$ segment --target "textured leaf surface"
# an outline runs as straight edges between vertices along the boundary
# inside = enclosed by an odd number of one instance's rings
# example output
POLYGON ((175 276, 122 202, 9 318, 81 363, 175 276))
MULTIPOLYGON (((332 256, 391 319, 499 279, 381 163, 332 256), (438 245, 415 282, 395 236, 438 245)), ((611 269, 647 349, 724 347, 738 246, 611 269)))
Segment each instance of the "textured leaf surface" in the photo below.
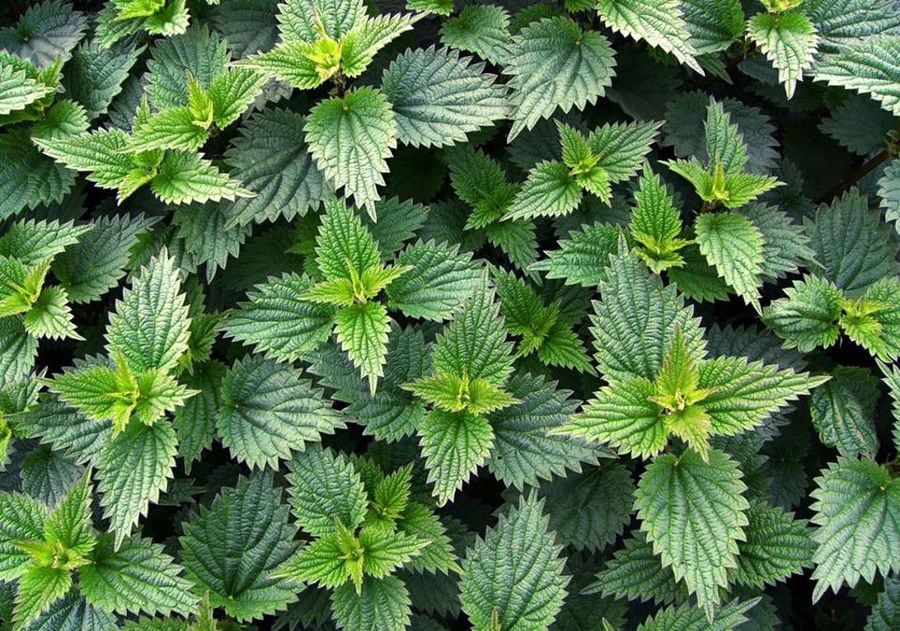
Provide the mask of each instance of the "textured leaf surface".
POLYGON ((573 106, 580 110, 603 94, 613 78, 615 63, 611 46, 604 36, 596 32, 585 32, 571 19, 564 17, 542 19, 523 28, 514 40, 515 54, 504 69, 512 78, 510 82, 513 111, 511 115, 514 123, 509 135, 510 140, 526 129, 531 129, 542 118, 547 118, 558 108, 567 113, 573 106))
POLYGON ((814 74, 816 81, 823 81, 867 94, 881 103, 883 108, 891 112, 896 116, 900 116, 900 72, 894 62, 900 54, 900 35, 885 35, 874 36, 834 54, 824 56, 823 60, 815 65, 814 74))
POLYGON ((872 461, 841 458, 837 462, 831 463, 815 481, 817 486, 810 494, 815 501, 811 507, 814 512, 811 522, 819 527, 812 533, 817 546, 813 559, 816 565, 812 575, 816 583, 813 593, 814 602, 820 600, 830 587, 835 592, 845 583, 851 587, 855 586, 860 578, 871 583, 877 570, 884 575, 897 571, 900 561, 897 551, 900 547, 900 484, 884 467, 872 461))
POLYGON ((155 503, 171 476, 175 461, 177 441, 174 430, 169 423, 163 421, 151 426, 135 423, 105 445, 98 461, 98 488, 102 494, 101 504, 115 534, 115 542, 117 549, 130 533, 141 515, 146 515, 150 502, 155 503))
POLYGON ((305 124, 306 138, 311 154, 317 165, 335 189, 343 189, 345 196, 352 199, 355 205, 367 208, 370 214, 374 214, 374 202, 379 199, 378 186, 384 184, 383 174, 388 170, 386 159, 391 156, 397 140, 397 125, 394 113, 389 102, 383 94, 371 88, 359 88, 340 98, 334 98, 321 102, 313 108, 305 124))
POLYGON ((223 443, 236 458, 253 468, 267 466, 276 467, 279 461, 289 459, 293 450, 302 451, 306 442, 318 442, 321 433, 330 433, 343 425, 340 414, 332 409, 319 390, 314 389, 309 381, 300 379, 300 373, 290 365, 275 362, 259 356, 251 356, 237 362, 226 374, 222 384, 221 411, 216 421, 216 427, 223 443))
POLYGON ((745 531, 748 521, 746 514, 749 504, 742 494, 746 489, 736 462, 722 452, 711 449, 708 464, 696 453, 689 450, 679 457, 668 454, 657 456, 642 476, 636 492, 636 506, 643 530, 666 566, 671 566, 677 580, 683 580, 709 619, 713 619, 719 599, 719 589, 727 586, 727 571, 737 567, 738 542, 746 539, 745 531))
POLYGON ((517 630, 548 627, 560 611, 570 577, 563 575, 563 562, 559 555, 563 547, 556 544, 547 517, 543 514, 544 502, 532 495, 521 499, 499 522, 471 547, 463 564, 464 573, 460 586, 463 610, 475 628, 489 628, 493 619, 504 629, 517 630))
POLYGON ((108 347, 111 353, 121 353, 126 359, 131 369, 137 372, 141 372, 153 369, 166 370, 174 366, 187 348, 189 332, 185 325, 189 322, 188 311, 184 296, 181 292, 180 278, 173 259, 163 252, 161 256, 152 259, 148 265, 142 268, 139 276, 117 304, 115 313, 111 315, 107 335, 108 347))
POLYGON ((184 535, 180 538, 183 562, 188 576, 200 590, 208 590, 211 606, 224 608, 227 614, 241 620, 250 621, 282 609, 295 598, 296 585, 271 577, 278 566, 293 554, 296 545, 293 541, 297 527, 289 523, 288 507, 281 503, 281 492, 273 487, 271 474, 258 473, 239 481, 237 487, 224 489, 209 508, 203 508, 184 525, 184 535))
POLYGON ((86 599, 92 606, 108 611, 120 613, 140 611, 153 615, 159 613, 166 615, 172 612, 186 614, 194 609, 197 599, 193 594, 190 582, 180 576, 181 569, 170 556, 164 553, 161 546, 148 539, 132 538, 125 541, 117 551, 113 549, 112 537, 101 537, 98 547, 93 552, 92 563, 79 570, 80 588, 86 599))
POLYGON ((460 58, 458 53, 445 49, 428 48, 408 51, 398 56, 385 71, 382 78, 382 90, 395 111, 398 141, 415 146, 442 146, 465 141, 466 134, 491 125, 496 120, 506 118, 505 89, 494 82, 495 76, 484 72, 484 64, 471 64, 469 58, 460 58))

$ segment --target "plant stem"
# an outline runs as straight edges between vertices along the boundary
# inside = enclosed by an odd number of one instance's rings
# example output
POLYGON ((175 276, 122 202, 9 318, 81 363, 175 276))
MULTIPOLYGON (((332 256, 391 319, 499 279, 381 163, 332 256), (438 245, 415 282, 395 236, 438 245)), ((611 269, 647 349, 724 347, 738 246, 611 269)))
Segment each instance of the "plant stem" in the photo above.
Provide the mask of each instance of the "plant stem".
POLYGON ((850 188, 866 175, 891 157, 891 152, 887 147, 856 169, 845 178, 816 200, 816 204, 827 203, 850 188))

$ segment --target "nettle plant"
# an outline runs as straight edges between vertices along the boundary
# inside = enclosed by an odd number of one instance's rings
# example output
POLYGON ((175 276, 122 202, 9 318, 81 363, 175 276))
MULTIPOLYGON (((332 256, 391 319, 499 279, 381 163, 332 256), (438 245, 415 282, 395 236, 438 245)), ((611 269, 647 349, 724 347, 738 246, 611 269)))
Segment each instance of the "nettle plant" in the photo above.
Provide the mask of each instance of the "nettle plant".
POLYGON ((369 631, 713 630, 795 628, 894 630, 900 625, 900 7, 894 0, 590 0, 496 2, 317 0, 10 0, 0 10, 0 620, 9 631, 225 631, 275 629, 369 631))

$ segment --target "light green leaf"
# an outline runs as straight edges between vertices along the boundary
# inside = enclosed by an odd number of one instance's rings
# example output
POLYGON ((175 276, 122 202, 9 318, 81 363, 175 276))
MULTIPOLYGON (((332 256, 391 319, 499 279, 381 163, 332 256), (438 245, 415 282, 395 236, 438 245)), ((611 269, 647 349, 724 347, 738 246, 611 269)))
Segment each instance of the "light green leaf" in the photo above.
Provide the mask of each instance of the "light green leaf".
POLYGON ((463 575, 460 585, 460 597, 463 609, 475 629, 499 628, 511 631, 549 628, 562 607, 570 577, 563 574, 562 546, 555 543, 548 519, 543 513, 544 503, 532 493, 500 517, 499 522, 471 546, 463 563, 463 575))
POLYGON ((836 592, 844 583, 853 588, 861 578, 871 584, 878 570, 885 577, 900 569, 900 557, 897 553, 900 548, 900 480, 894 478, 886 468, 871 460, 839 458, 837 462, 831 463, 815 481, 817 487, 809 493, 815 501, 811 507, 814 513, 811 522, 818 527, 812 535, 818 546, 813 556, 815 567, 812 576, 816 583, 813 593, 813 602, 819 601, 829 588, 836 592))
POLYGON ((531 219, 542 216, 554 217, 567 215, 577 208, 582 198, 582 189, 565 164, 553 161, 546 161, 538 164, 529 173, 528 178, 516 195, 502 220, 531 219))
POLYGON ((376 53, 385 46, 405 32, 411 30, 413 25, 419 18, 406 15, 387 15, 383 14, 357 22, 350 31, 343 38, 341 43, 340 60, 341 69, 347 77, 356 77, 362 74, 372 61, 376 53))
POLYGON ((63 597, 72 585, 72 578, 68 569, 33 565, 19 579, 15 603, 15 611, 11 627, 13 631, 22 631, 37 617, 59 599, 63 597))
POLYGON ((213 124, 222 131, 236 121, 247 108, 251 106, 262 90, 267 79, 255 72, 243 69, 232 69, 217 77, 210 85, 208 95, 213 105, 213 124))
POLYGON ((44 537, 44 529, 50 513, 46 505, 29 496, 16 493, 1 492, 0 497, 0 546, 0 580, 12 581, 23 575, 33 564, 32 556, 14 544, 21 541, 42 541, 44 537))
POLYGON ((328 202, 321 223, 316 241, 316 265, 327 280, 351 280, 355 277, 359 278, 368 269, 381 266, 379 247, 370 234, 364 227, 360 219, 342 200, 335 199, 328 202))
POLYGON ((570 17, 549 17, 529 24, 514 38, 513 47, 515 54, 509 59, 504 71, 512 77, 510 81, 513 125, 508 137, 510 141, 525 129, 531 129, 541 118, 549 118, 557 108, 567 113, 573 106, 580 110, 604 94, 614 75, 613 51, 607 39, 598 32, 584 32, 570 17))
POLYGON ((713 449, 709 452, 709 462, 704 462, 696 452, 688 450, 678 457, 668 454, 657 456, 642 475, 636 493, 635 505, 642 523, 641 528, 653 544, 654 552, 660 555, 665 566, 671 566, 677 580, 683 580, 709 621, 713 620, 720 597, 719 589, 727 587, 727 572, 737 567, 738 542, 746 539, 744 528, 749 523, 746 514, 749 504, 742 494, 746 489, 736 462, 723 452, 713 449))
POLYGON ((817 44, 816 30, 809 18, 801 12, 785 12, 780 14, 766 13, 759 13, 748 21, 747 32, 751 41, 755 42, 760 49, 778 71, 778 81, 784 85, 788 100, 793 97, 797 82, 801 80, 803 72, 812 66, 817 44))
POLYGON ((745 614, 759 603, 759 597, 748 601, 739 601, 735 599, 715 608, 713 619, 708 615, 704 616, 704 612, 692 604, 688 603, 667 607, 648 619, 638 627, 638 631, 728 631, 739 628, 750 620, 745 614))
POLYGON ((366 208, 370 215, 374 215, 374 202, 380 198, 377 187, 384 184, 383 174, 388 171, 386 159, 391 156, 397 140, 397 124, 390 103, 382 93, 370 87, 361 87, 349 92, 343 97, 335 97, 321 102, 313 107, 304 127, 310 152, 317 165, 335 189, 343 189, 346 198, 352 198, 355 205, 366 208))
POLYGON ((104 517, 110 520, 111 528, 114 532, 116 549, 120 547, 142 515, 146 515, 150 503, 158 501, 160 492, 164 489, 175 465, 175 458, 177 451, 177 439, 171 424, 163 422, 150 426, 138 423, 132 424, 105 445, 98 461, 98 487, 102 495, 100 502, 104 509, 104 517))
POLYGON ((114 550, 112 536, 106 535, 100 537, 97 548, 93 551, 91 563, 79 569, 79 587, 89 604, 102 610, 121 614, 142 612, 152 615, 161 614, 166 615, 175 612, 187 615, 195 610, 198 598, 192 593, 192 584, 180 576, 181 570, 172 557, 164 553, 162 546, 147 539, 133 537, 126 540, 118 550, 114 550))
POLYGON ((0 256, 15 258, 27 266, 35 265, 49 258, 53 258, 79 242, 94 227, 90 224, 76 225, 71 221, 63 223, 55 220, 21 220, 10 225, 0 240, 0 256))
POLYGON ((321 433, 331 433, 343 424, 341 417, 322 396, 321 391, 313 388, 309 381, 299 379, 301 373, 288 364, 282 364, 257 356, 251 356, 237 362, 226 374, 222 383, 221 406, 216 422, 216 427, 224 446, 230 450, 233 456, 252 468, 268 466, 276 467, 279 460, 289 459, 293 450, 302 451, 306 442, 319 442, 321 433))
POLYGON ((764 311, 763 318, 766 324, 785 341, 785 345, 789 348, 795 347, 804 352, 808 352, 819 346, 827 348, 836 342, 840 333, 838 322, 842 312, 841 304, 842 294, 833 284, 816 276, 806 276, 785 290, 787 297, 774 301, 764 311))
POLYGON ((231 179, 210 162, 193 153, 181 150, 166 152, 152 183, 152 190, 164 203, 173 204, 200 203, 225 199, 231 201, 243 197, 251 197, 255 194, 244 188, 237 182, 231 179))
POLYGON ((696 221, 696 239, 701 252, 725 280, 745 301, 759 311, 759 287, 762 283, 761 279, 764 241, 759 229, 746 217, 736 213, 706 213, 699 216, 696 221))
POLYGON ((602 20, 612 29, 638 40, 643 39, 649 44, 672 54, 681 62, 700 74, 704 74, 703 70, 695 58, 699 54, 690 41, 687 26, 682 16, 681 3, 677 0, 598 0, 597 10, 602 20))
POLYGON ((494 443, 494 432, 488 419, 464 412, 446 412, 439 410, 432 410, 426 414, 419 429, 421 447, 428 473, 428 481, 434 485, 433 495, 437 498, 438 505, 443 505, 450 501, 479 466, 485 463, 494 443))
POLYGON ((426 49, 411 49, 396 57, 384 72, 382 78, 382 89, 387 100, 392 104, 396 119, 398 141, 415 146, 442 146, 464 142, 466 135, 507 116, 504 87, 495 83, 495 75, 484 73, 484 63, 470 64, 470 58, 461 58, 457 52, 446 49, 437 50, 433 47, 426 49))

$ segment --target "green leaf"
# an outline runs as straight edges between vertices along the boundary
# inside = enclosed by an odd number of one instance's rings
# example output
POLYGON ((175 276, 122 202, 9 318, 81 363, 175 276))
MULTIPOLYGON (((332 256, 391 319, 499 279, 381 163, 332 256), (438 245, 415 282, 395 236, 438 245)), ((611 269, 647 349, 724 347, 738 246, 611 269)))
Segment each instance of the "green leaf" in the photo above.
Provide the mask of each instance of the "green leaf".
POLYGON ((881 278, 900 275, 900 264, 897 260, 898 244, 892 236, 892 230, 882 222, 880 212, 869 208, 868 198, 852 189, 827 206, 823 205, 816 210, 815 221, 806 221, 805 226, 811 239, 816 259, 822 266, 819 275, 833 283, 851 297, 858 297, 881 278))
POLYGON ((167 152, 160 163, 158 172, 152 180, 152 190, 159 199, 168 204, 200 203, 225 199, 231 201, 243 197, 252 197, 253 193, 245 189, 236 181, 231 179, 210 162, 193 153, 181 150, 167 152))
POLYGON ((7 581, 18 579, 33 565, 33 560, 27 552, 15 544, 21 541, 42 541, 44 537, 44 529, 50 513, 46 505, 27 495, 2 492, 0 496, 0 554, 0 579, 7 581))
POLYGON ((124 185, 126 178, 134 167, 133 159, 125 153, 128 147, 128 138, 125 133, 119 130, 99 130, 92 132, 69 137, 48 139, 34 139, 34 143, 47 155, 69 168, 78 171, 88 172, 87 179, 106 189, 119 189, 124 185))
POLYGON ((180 277, 174 261, 165 250, 141 269, 139 275, 117 303, 116 312, 111 315, 107 335, 107 348, 111 354, 122 353, 132 370, 139 372, 155 369, 165 371, 175 366, 183 353, 187 350, 189 331, 187 326, 190 321, 184 296, 181 292, 180 277))
MULTIPOLYGON (((597 580, 585 590, 589 592, 599 592, 608 597, 624 598, 644 602, 652 600, 659 604, 667 604, 676 601, 684 601, 689 598, 684 582, 677 582, 670 566, 664 566, 643 532, 636 529, 624 542, 624 548, 618 550, 597 575, 597 580)), ((706 619, 699 608, 692 607, 692 611, 698 612, 705 623, 706 619)))
POLYGON ((57 451, 52 450, 48 445, 41 445, 30 452, 22 462, 21 469, 22 488, 25 493, 52 507, 57 505, 66 495, 71 487, 82 477, 83 469, 74 463, 72 459, 57 451))
POLYGON ((432 410, 426 414, 419 429, 421 447, 428 473, 428 481, 434 485, 433 494, 441 506, 451 500, 478 467, 484 464, 494 444, 494 432, 488 420, 483 417, 465 412, 447 412, 439 410, 432 410))
POLYGON ((471 64, 471 58, 460 58, 458 51, 431 48, 409 50, 396 57, 384 72, 382 78, 382 90, 388 101, 392 104, 397 124, 398 141, 414 146, 437 147, 464 142, 467 134, 492 125, 495 121, 507 117, 504 87, 495 83, 495 76, 484 72, 484 63, 471 64))
POLYGON ((57 1, 50 1, 32 6, 20 17, 17 25, 0 29, 0 49, 4 49, 15 55, 27 59, 38 67, 45 67, 54 63, 59 57, 64 61, 69 59, 72 50, 78 43, 87 27, 87 18, 82 12, 73 10, 69 4, 57 1))
POLYGON ((17 425, 27 435, 40 437, 42 441, 72 458, 78 463, 84 463, 90 460, 96 460, 111 436, 111 423, 101 423, 86 417, 64 403, 54 395, 46 394, 39 396, 37 404, 17 415, 17 425))
POLYGON ((378 379, 384 375, 383 368, 386 361, 388 335, 391 325, 391 320, 384 305, 378 302, 367 302, 340 308, 335 317, 337 338, 343 350, 347 352, 354 365, 359 368, 363 377, 368 379, 370 392, 376 392, 378 379))
POLYGON ((92 530, 91 497, 92 488, 89 469, 80 478, 48 516, 44 525, 43 540, 55 544, 60 544, 67 552, 70 558, 75 557, 79 563, 84 561, 76 557, 87 557, 94 548, 96 542, 92 530))
POLYGON ((463 609, 474 627, 480 629, 499 628, 513 630, 549 628, 561 609, 570 577, 563 574, 562 546, 554 543, 554 534, 549 529, 548 518, 543 514, 544 502, 531 493, 499 518, 499 522, 471 546, 463 563, 463 574, 460 585, 460 597, 463 609))
POLYGON ((797 373, 790 369, 779 370, 777 365, 758 362, 749 362, 744 358, 720 357, 709 361, 701 362, 699 366, 699 388, 711 391, 700 403, 710 416, 711 429, 714 434, 731 435, 759 425, 775 412, 828 380, 828 376, 811 376, 807 373, 797 373))
POLYGON ((900 450, 900 370, 895 366, 890 368, 878 361, 881 372, 884 376, 883 381, 888 387, 890 396, 893 401, 892 410, 892 414, 894 418, 893 431, 893 440, 895 449, 900 450))
POLYGON ((15 602, 15 612, 11 628, 15 631, 21 631, 27 627, 29 623, 50 607, 54 602, 63 597, 72 585, 72 578, 68 569, 49 567, 35 565, 31 567, 20 577, 15 602))
POLYGON ((311 446, 288 463, 292 472, 287 476, 290 483, 291 506, 299 526, 306 532, 315 537, 323 537, 336 533, 336 519, 346 528, 353 530, 363 522, 367 509, 367 494, 361 478, 346 456, 318 446, 311 446))
POLYGON ((290 523, 288 507, 281 503, 281 491, 273 485, 272 473, 256 473, 247 478, 240 478, 236 488, 225 488, 208 508, 203 508, 184 525, 184 534, 180 539, 182 559, 189 579, 202 591, 208 591, 211 607, 223 607, 227 615, 243 621, 254 620, 283 609, 296 598, 297 585, 273 577, 276 569, 294 553, 296 526, 290 523))
POLYGON ((633 378, 602 387, 577 415, 560 427, 556 433, 610 445, 621 453, 645 458, 661 452, 668 442, 669 431, 659 406, 650 399, 658 393, 653 383, 647 379, 633 378))
POLYGON ((362 74, 372 61, 377 52, 405 32, 411 30, 413 25, 419 18, 405 15, 377 15, 376 17, 358 21, 341 41, 340 62, 342 70, 347 77, 356 77, 362 74))
POLYGON ((639 182, 639 189, 635 194, 635 207, 632 213, 629 227, 631 234, 642 246, 637 252, 654 272, 658 273, 666 269, 683 265, 684 261, 677 251, 689 243, 685 239, 678 239, 682 229, 682 224, 679 212, 675 207, 674 200, 659 177, 646 166, 644 173, 639 182))
POLYGON ((316 264, 320 272, 329 280, 350 280, 363 275, 364 271, 381 264, 378 246, 368 231, 364 228, 360 219, 343 201, 336 199, 326 204, 326 210, 323 216, 316 242, 316 264))
POLYGON ((71 246, 77 244, 84 234, 90 232, 93 226, 89 224, 76 226, 73 222, 23 220, 12 224, 0 239, 0 256, 14 258, 28 266, 35 265, 42 262, 46 259, 55 257, 71 246))
POLYGON ((529 173, 528 178, 514 198, 510 207, 502 218, 504 221, 520 219, 531 219, 542 216, 563 216, 569 214, 578 207, 582 198, 582 191, 576 179, 571 175, 568 167, 561 162, 547 161, 538 164, 529 173))
POLYGON ((713 620, 716 606, 719 602, 719 589, 727 587, 727 572, 737 567, 738 542, 744 540, 749 504, 742 494, 746 489, 736 462, 723 452, 713 449, 709 452, 709 462, 704 462, 696 452, 688 450, 678 457, 668 454, 657 456, 642 475, 634 497, 642 529, 653 544, 654 552, 661 556, 664 566, 671 566, 677 580, 683 580, 708 619, 713 620))
POLYGON ((481 269, 468 253, 459 253, 459 247, 433 241, 419 242, 409 246, 398 255, 396 262, 397 267, 411 267, 409 271, 385 288, 389 306, 402 312, 407 316, 435 321, 449 320, 453 313, 470 294, 472 285, 481 277, 481 269))
POLYGON ((878 182, 878 195, 880 199, 880 205, 885 211, 885 220, 889 222, 894 222, 896 231, 900 234, 900 161, 894 159, 885 168, 883 176, 878 182))
POLYGON ((406 587, 400 579, 393 576, 386 576, 380 579, 366 578, 359 593, 355 591, 353 585, 348 583, 335 590, 332 596, 332 609, 335 621, 345 631, 402 631, 408 627, 410 616, 410 598, 406 587))
POLYGON ((132 417, 140 394, 135 376, 125 367, 120 366, 117 371, 107 366, 91 366, 67 370, 56 376, 50 384, 51 391, 59 395, 61 399, 89 418, 98 421, 111 420, 117 432, 126 427, 132 417))
POLYGON ((579 471, 582 463, 593 464, 598 457, 610 455, 603 449, 576 439, 555 435, 551 431, 569 421, 579 402, 571 397, 571 391, 557 388, 556 383, 526 374, 516 374, 508 381, 507 390, 520 401, 488 416, 495 435, 495 441, 488 464, 492 472, 505 483, 522 489, 525 484, 536 486, 541 479, 547 480, 553 475, 562 476, 568 470, 579 471))
POLYGON ((839 458, 837 462, 832 463, 815 479, 816 487, 809 495, 815 500, 811 507, 814 513, 811 522, 818 527, 812 535, 818 546, 813 556, 815 567, 812 576, 816 583, 813 593, 813 602, 819 601, 830 587, 836 593, 843 583, 853 588, 860 578, 871 584, 877 570, 885 576, 900 569, 900 559, 896 552, 900 543, 900 529, 895 527, 900 521, 900 484, 885 467, 873 461, 839 458))
POLYGON ((507 334, 496 298, 496 290, 490 289, 485 275, 477 288, 456 312, 453 320, 437 338, 432 354, 432 361, 435 371, 452 375, 460 378, 483 379, 498 385, 502 384, 512 371, 513 345, 507 341, 507 334))
POLYGON ((24 109, 33 103, 54 92, 54 87, 44 85, 36 79, 29 77, 25 69, 21 68, 21 65, 4 55, 0 55, 0 116, 4 116, 16 111, 24 109))
POLYGON ((570 233, 567 238, 559 241, 559 249, 546 251, 547 258, 529 266, 530 270, 546 271, 547 279, 562 279, 568 285, 580 285, 584 287, 595 287, 605 280, 610 255, 615 253, 622 228, 611 224, 598 223, 583 227, 578 231, 570 233))
POLYGON ((24 315, 23 322, 28 333, 38 338, 61 339, 65 338, 82 339, 76 329, 68 302, 68 298, 65 290, 58 286, 50 286, 44 288, 28 312, 24 315))
POLYGON ((406 563, 404 568, 418 572, 427 572, 432 573, 453 571, 457 573, 461 571, 457 563, 456 553, 451 540, 447 533, 447 529, 439 517, 435 515, 432 508, 420 503, 412 502, 404 510, 397 523, 398 529, 404 532, 429 542, 426 546, 421 549, 418 555, 406 563))
POLYGON ((900 582, 896 579, 887 579, 884 584, 884 590, 879 594, 878 599, 872 609, 867 621, 865 631, 888 631, 900 624, 900 582))
POLYGON ((706 213, 699 216, 696 221, 696 239, 701 252, 725 280, 745 301, 759 311, 759 287, 762 283, 760 276, 762 271, 764 240, 758 228, 745 216, 735 213, 706 213))
POLYGON ((239 341, 249 343, 268 356, 278 360, 291 361, 298 359, 313 350, 330 337, 333 326, 334 313, 332 308, 326 305, 318 305, 299 297, 312 286, 309 280, 296 274, 287 274, 279 278, 272 278, 266 284, 257 285, 256 291, 248 294, 248 301, 239 304, 239 308, 231 314, 225 324, 225 329, 228 335, 239 341))
POLYGON ((509 28, 509 15, 505 8, 494 5, 470 5, 462 8, 458 15, 445 21, 441 30, 441 41, 448 46, 476 54, 483 59, 494 64, 506 63, 510 55, 513 44, 509 28))
POLYGON ((523 28, 514 39, 513 46, 515 53, 508 61, 504 71, 512 77, 510 81, 513 125, 508 137, 510 141, 522 131, 531 128, 542 118, 549 118, 557 108, 567 113, 573 106, 580 110, 604 94, 614 75, 613 51, 607 39, 598 32, 585 32, 569 17, 552 17, 537 21, 523 28))
POLYGON ((703 70, 695 58, 699 53, 692 45, 685 21, 682 16, 681 3, 677 0, 666 0, 655 2, 651 0, 599 0, 597 10, 604 23, 615 31, 620 32, 637 40, 643 39, 649 44, 673 55, 681 62, 700 74, 704 74, 703 70))
POLYGON ((151 151, 157 149, 179 149, 191 152, 196 150, 203 146, 209 137, 209 133, 206 128, 197 124, 195 115, 188 106, 179 106, 153 115, 147 120, 135 125, 133 137, 129 142, 128 149, 134 153, 151 151))
POLYGON ((125 82, 142 49, 137 49, 132 46, 117 46, 101 51, 96 41, 83 43, 74 50, 71 59, 67 62, 62 82, 66 95, 83 106, 89 121, 93 120, 107 112, 110 105, 121 92, 125 82))
POLYGON ((681 8, 686 28, 690 35, 690 41, 700 55, 715 53, 726 49, 743 35, 745 24, 745 18, 742 5, 740 0, 682 0, 681 8))
POLYGON ((800 267, 809 265, 814 259, 815 254, 809 246, 810 242, 801 225, 795 224, 787 213, 767 204, 753 204, 744 208, 742 212, 759 230, 763 240, 763 253, 762 274, 763 280, 768 282, 798 272, 800 267))
POLYGON ((768 13, 759 13, 748 21, 747 30, 749 39, 755 43, 778 71, 778 79, 785 87, 788 100, 793 97, 797 82, 801 80, 803 72, 812 66, 817 44, 817 39, 815 27, 807 16, 799 12, 787 12, 778 14, 768 13))
POLYGON ((878 442, 874 420, 875 406, 879 396, 877 382, 870 372, 862 367, 838 366, 831 371, 831 380, 815 391, 810 399, 810 413, 813 423, 823 443, 837 448, 839 454, 846 457, 855 457, 861 455, 872 457, 878 452, 878 442))
POLYGON ((226 374, 222 383, 221 406, 215 425, 224 445, 228 448, 234 457, 253 468, 267 466, 276 467, 279 460, 290 459, 293 450, 302 451, 306 442, 319 442, 321 433, 331 433, 343 424, 341 416, 328 405, 320 390, 314 389, 309 381, 299 379, 300 373, 290 365, 277 363, 258 356, 252 356, 236 362, 226 374))
POLYGON ((815 546, 811 537, 811 532, 805 520, 795 520, 793 515, 782 510, 759 502, 753 502, 747 512, 748 523, 745 529, 746 540, 739 543, 738 569, 735 581, 741 584, 761 588, 768 584, 774 585, 812 565, 812 556, 815 546))
POLYGON ((123 276, 131 258, 131 253, 137 244, 140 236, 148 231, 157 220, 142 216, 117 215, 113 217, 102 217, 92 223, 90 231, 80 237, 78 243, 68 247, 53 260, 52 272, 65 288, 70 302, 77 303, 91 302, 99 298, 116 285, 123 276))
POLYGON ((768 306, 763 315, 764 322, 785 340, 785 346, 789 348, 795 347, 804 352, 808 352, 819 346, 827 348, 835 343, 840 333, 838 322, 842 312, 841 302, 842 298, 841 292, 833 284, 816 276, 807 276, 785 290, 787 297, 775 301, 768 306))
POLYGON ((894 61, 900 54, 900 39, 897 35, 877 34, 849 46, 836 53, 825 55, 816 65, 813 72, 816 81, 822 81, 866 94, 880 102, 882 107, 896 116, 900 116, 900 74, 894 61))
POLYGON ((374 217, 374 202, 380 198, 377 187, 384 184, 383 174, 388 171, 386 159, 391 156, 397 140, 397 124, 390 103, 382 93, 370 87, 361 87, 349 92, 343 97, 335 97, 321 102, 313 107, 304 127, 310 152, 318 167, 335 189, 343 189, 346 198, 352 198, 355 205, 365 208, 374 217))
POLYGON ((622 380, 632 378, 655 379, 676 330, 680 330, 691 353, 695 357, 702 356, 704 345, 701 330, 691 308, 684 306, 684 301, 671 286, 664 287, 658 276, 653 275, 633 256, 620 254, 613 257, 600 288, 601 300, 594 303, 596 313, 591 318, 597 368, 607 379, 622 380))
POLYGON ((714 619, 708 615, 704 616, 704 612, 689 603, 667 607, 648 619, 638 627, 638 631, 726 631, 739 628, 749 620, 745 614, 760 601, 756 598, 748 601, 739 601, 735 599, 715 608, 714 619))
MULTIPOLYGON (((599 467, 591 467, 579 474, 572 473, 541 484, 541 492, 545 499, 550 528, 557 533, 561 541, 578 550, 600 551, 614 542, 622 533, 624 528, 631 520, 634 487, 630 472, 621 464, 613 463, 599 467)), ((657 560, 657 572, 662 570, 657 560)))
POLYGON ((232 69, 216 78, 210 85, 208 94, 213 106, 213 123, 218 129, 222 130, 228 127, 240 117, 243 112, 251 106, 262 90, 267 78, 249 70, 239 69, 232 69))
POLYGON ((195 610, 197 598, 192 592, 192 584, 180 576, 181 570, 172 557, 164 553, 162 546, 147 539, 133 537, 126 540, 118 550, 114 550, 112 536, 105 535, 100 537, 92 556, 92 562, 79 570, 79 587, 89 604, 102 610, 121 614, 143 612, 152 615, 176 612, 186 615, 195 610))
POLYGON ((101 503, 104 509, 104 517, 110 520, 110 525, 115 534, 115 544, 117 549, 131 532, 141 515, 146 515, 150 503, 158 502, 160 491, 164 489, 175 465, 177 439, 171 424, 163 422, 150 426, 138 423, 132 424, 105 445, 97 463, 98 471, 99 489, 102 494, 101 503))
POLYGON ((281 216, 290 220, 319 206, 327 197, 324 176, 317 170, 303 136, 304 118, 290 111, 269 109, 254 115, 240 127, 225 155, 225 161, 232 168, 231 175, 242 182, 245 188, 257 194, 253 197, 240 197, 227 207, 228 225, 274 220, 281 216))

